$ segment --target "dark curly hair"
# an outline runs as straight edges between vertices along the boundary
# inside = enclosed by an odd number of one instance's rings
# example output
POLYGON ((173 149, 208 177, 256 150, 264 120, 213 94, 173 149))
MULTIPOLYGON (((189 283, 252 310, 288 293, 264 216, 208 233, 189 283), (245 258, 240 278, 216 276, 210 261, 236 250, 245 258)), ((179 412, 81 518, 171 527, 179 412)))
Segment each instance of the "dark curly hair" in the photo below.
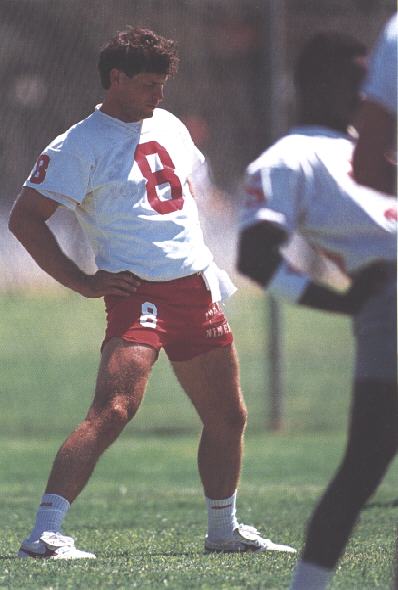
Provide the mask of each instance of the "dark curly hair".
POLYGON ((129 78, 141 72, 161 74, 172 76, 177 72, 179 60, 176 48, 176 43, 159 35, 148 29, 128 27, 125 31, 119 32, 100 50, 98 66, 102 87, 107 90, 110 86, 110 71, 114 68, 124 72, 129 78))
MULTIPOLYGON (((363 43, 348 35, 338 32, 331 31, 319 33, 309 40, 302 50, 296 63, 294 77, 296 86, 299 91, 303 92, 324 86, 326 81, 330 81, 332 77, 340 76, 343 69, 348 67, 352 70, 351 59, 367 55, 367 48, 363 43)), ((359 76, 363 75, 363 69, 358 68, 359 76)))

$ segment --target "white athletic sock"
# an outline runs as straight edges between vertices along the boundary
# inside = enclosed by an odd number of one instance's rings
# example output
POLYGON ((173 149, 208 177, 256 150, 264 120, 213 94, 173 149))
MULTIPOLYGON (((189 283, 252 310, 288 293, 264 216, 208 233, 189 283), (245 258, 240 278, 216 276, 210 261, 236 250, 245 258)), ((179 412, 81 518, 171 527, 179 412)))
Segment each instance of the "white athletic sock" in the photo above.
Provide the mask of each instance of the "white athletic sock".
POLYGON ((42 497, 40 506, 36 514, 36 519, 34 527, 28 539, 29 543, 38 540, 44 531, 56 532, 60 532, 62 523, 70 507, 70 503, 61 496, 54 494, 44 494, 42 497))
POLYGON ((206 498, 206 502, 208 513, 208 540, 215 541, 227 539, 231 537, 233 532, 238 526, 238 522, 235 515, 236 513, 236 498, 237 492, 235 492, 231 497, 223 499, 214 499, 206 498))
POLYGON ((334 570, 329 569, 307 562, 300 560, 296 566, 290 588, 290 590, 326 590, 326 589, 331 578, 333 576, 334 570))

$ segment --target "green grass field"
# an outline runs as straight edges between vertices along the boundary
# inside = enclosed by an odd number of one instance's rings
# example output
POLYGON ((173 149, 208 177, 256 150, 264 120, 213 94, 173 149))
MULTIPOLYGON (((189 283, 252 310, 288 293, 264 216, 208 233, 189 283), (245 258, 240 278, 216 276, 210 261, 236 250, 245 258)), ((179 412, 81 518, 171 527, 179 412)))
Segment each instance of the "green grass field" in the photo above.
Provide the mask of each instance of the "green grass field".
MULTIPOLYGON (((179 388, 163 355, 156 365, 142 409, 117 443, 102 458, 90 483, 75 504, 65 523, 65 532, 76 537, 78 545, 97 554, 96 562, 66 563, 21 561, 14 558, 19 543, 29 530, 54 455, 64 436, 83 416, 90 401, 98 360, 98 346, 102 337, 104 316, 101 302, 63 293, 55 295, 1 295, 0 354, 2 410, 0 414, 1 516, 0 559, 0 588, 25 589, 131 588, 156 589, 257 589, 282 590, 288 587, 295 556, 283 555, 203 555, 206 516, 196 465, 196 448, 200 429, 198 419, 179 388)), ((266 305, 261 292, 243 290, 231 299, 227 310, 234 331, 241 361, 242 380, 249 412, 244 466, 238 502, 239 519, 257 526, 273 539, 301 547, 306 519, 338 462, 344 446, 352 360, 352 343, 349 323, 344 319, 285 307, 283 311, 285 330, 285 431, 274 435, 264 428, 267 424, 266 305)), ((331 586, 332 590, 390 590, 395 529, 398 511, 398 472, 396 463, 364 511, 331 586)))

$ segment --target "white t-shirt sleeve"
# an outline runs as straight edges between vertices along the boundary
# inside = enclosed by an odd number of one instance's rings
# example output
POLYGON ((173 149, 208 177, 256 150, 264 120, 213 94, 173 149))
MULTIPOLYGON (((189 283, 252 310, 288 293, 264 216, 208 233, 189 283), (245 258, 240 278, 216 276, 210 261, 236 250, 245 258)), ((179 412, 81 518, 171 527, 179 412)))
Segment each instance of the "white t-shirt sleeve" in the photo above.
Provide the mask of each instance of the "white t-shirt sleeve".
POLYGON ((78 205, 78 203, 72 198, 57 192, 44 189, 39 187, 37 190, 45 197, 50 199, 56 202, 60 205, 65 207, 71 210, 75 210, 78 205))
POLYGON ((397 52, 398 30, 398 17, 396 15, 390 19, 378 40, 374 50, 372 54, 368 76, 365 82, 363 90, 366 97, 380 104, 390 112, 396 114, 397 112, 397 52))
POLYGON ((58 198, 50 197, 68 207, 72 208, 81 203, 86 195, 91 189, 90 177, 91 167, 91 163, 88 156, 62 149, 58 149, 49 146, 45 150, 39 157, 29 177, 25 182, 24 185, 35 189, 44 195, 49 197, 49 192, 54 195, 58 195, 58 198))
POLYGON ((244 184, 244 202, 240 219, 240 225, 241 229, 255 224, 262 221, 267 221, 285 230, 288 235, 296 229, 297 225, 300 191, 301 174, 299 169, 295 169, 282 165, 268 166, 253 169, 249 166, 244 184))

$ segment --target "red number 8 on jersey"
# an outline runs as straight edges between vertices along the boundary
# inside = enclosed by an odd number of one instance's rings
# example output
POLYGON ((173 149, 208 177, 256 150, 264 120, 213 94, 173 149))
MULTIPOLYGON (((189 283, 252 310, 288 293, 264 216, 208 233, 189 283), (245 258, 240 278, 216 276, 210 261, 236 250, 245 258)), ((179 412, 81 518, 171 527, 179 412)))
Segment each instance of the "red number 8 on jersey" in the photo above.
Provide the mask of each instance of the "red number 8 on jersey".
POLYGON ((50 160, 49 156, 45 154, 41 154, 37 160, 35 167, 29 180, 35 184, 39 184, 43 182, 45 178, 47 169, 49 164, 50 160))
POLYGON ((149 203, 154 210, 161 214, 165 214, 182 209, 184 204, 182 186, 179 178, 175 173, 175 166, 170 156, 165 148, 155 141, 151 141, 138 145, 135 151, 134 158, 147 182, 146 187, 149 203), (169 183, 171 191, 171 199, 164 201, 160 200, 155 187, 165 183, 169 183), (164 168, 153 172, 149 164, 147 156, 157 154, 164 168))

